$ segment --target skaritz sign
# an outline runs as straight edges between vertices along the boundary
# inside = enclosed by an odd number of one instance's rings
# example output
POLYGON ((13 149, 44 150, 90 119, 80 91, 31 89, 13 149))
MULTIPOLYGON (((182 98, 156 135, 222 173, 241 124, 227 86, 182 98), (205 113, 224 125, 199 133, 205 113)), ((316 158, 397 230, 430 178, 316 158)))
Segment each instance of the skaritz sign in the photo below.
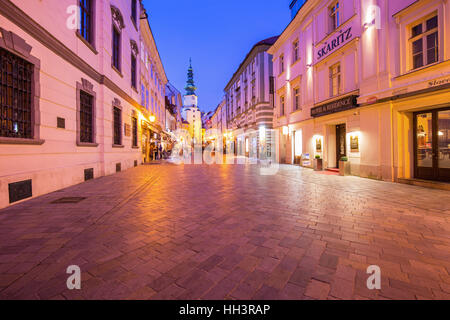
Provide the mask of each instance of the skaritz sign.
POLYGON ((349 42, 357 36, 357 29, 352 24, 346 28, 340 30, 332 37, 321 45, 315 49, 315 62, 319 61, 326 57, 344 45, 349 42))

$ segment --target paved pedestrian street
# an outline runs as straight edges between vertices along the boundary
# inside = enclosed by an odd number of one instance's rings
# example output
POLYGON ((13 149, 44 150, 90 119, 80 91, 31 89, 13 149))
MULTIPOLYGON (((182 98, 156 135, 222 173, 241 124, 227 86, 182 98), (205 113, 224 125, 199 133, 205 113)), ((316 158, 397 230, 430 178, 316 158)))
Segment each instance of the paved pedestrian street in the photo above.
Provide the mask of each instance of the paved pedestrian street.
POLYGON ((282 166, 276 175, 260 175, 257 165, 179 165, 164 163, 137 167, 111 176, 103 177, 21 203, 0 211, 0 299, 450 299, 450 192, 360 178, 327 175, 293 166, 282 166), (68 290, 66 282, 69 275, 66 270, 71 264, 81 267, 81 290, 68 290), (375 264, 381 269, 381 289, 368 290, 366 268, 375 264))

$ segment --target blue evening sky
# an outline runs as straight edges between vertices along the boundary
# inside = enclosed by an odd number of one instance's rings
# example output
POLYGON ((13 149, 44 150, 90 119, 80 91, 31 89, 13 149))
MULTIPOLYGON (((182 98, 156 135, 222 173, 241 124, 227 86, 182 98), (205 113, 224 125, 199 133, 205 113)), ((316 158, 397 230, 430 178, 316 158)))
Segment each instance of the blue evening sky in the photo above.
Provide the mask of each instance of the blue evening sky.
POLYGON ((280 34, 290 21, 289 0, 195 0, 191 1, 183 0, 144 0, 143 2, 149 16, 149 20, 168 79, 181 93, 185 94, 184 88, 186 83, 188 63, 191 56, 194 70, 194 77, 198 92, 199 106, 202 111, 214 110, 223 96, 223 90, 229 80, 253 45, 259 41, 280 34))

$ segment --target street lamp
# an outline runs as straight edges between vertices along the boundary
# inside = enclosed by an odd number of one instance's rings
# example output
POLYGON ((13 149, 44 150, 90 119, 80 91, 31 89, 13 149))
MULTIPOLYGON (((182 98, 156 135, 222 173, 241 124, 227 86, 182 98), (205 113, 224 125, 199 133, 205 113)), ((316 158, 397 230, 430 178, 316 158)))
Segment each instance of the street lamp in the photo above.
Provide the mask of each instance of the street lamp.
POLYGON ((151 123, 154 123, 156 119, 157 118, 153 115, 151 115, 150 118, 149 117, 151 123))

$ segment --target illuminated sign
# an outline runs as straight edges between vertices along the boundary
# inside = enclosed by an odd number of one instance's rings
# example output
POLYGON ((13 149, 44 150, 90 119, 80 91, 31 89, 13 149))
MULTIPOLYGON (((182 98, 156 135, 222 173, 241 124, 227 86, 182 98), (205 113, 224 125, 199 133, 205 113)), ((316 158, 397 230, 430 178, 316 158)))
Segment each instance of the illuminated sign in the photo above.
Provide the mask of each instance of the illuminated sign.
POLYGON ((352 95, 338 100, 318 106, 311 109, 311 115, 312 117, 316 117, 346 110, 358 107, 357 101, 357 97, 356 95, 352 95))
POLYGON ((313 60, 312 64, 315 64, 336 52, 341 49, 347 44, 361 36, 361 30, 360 21, 354 16, 356 18, 351 18, 342 24, 338 29, 334 31, 330 34, 325 36, 323 40, 317 42, 314 46, 313 60))
POLYGON ((352 31, 352 27, 350 27, 344 31, 341 30, 341 33, 332 40, 325 44, 322 48, 318 50, 317 55, 317 60, 321 59, 333 51, 344 43, 348 42, 353 36, 352 31))

